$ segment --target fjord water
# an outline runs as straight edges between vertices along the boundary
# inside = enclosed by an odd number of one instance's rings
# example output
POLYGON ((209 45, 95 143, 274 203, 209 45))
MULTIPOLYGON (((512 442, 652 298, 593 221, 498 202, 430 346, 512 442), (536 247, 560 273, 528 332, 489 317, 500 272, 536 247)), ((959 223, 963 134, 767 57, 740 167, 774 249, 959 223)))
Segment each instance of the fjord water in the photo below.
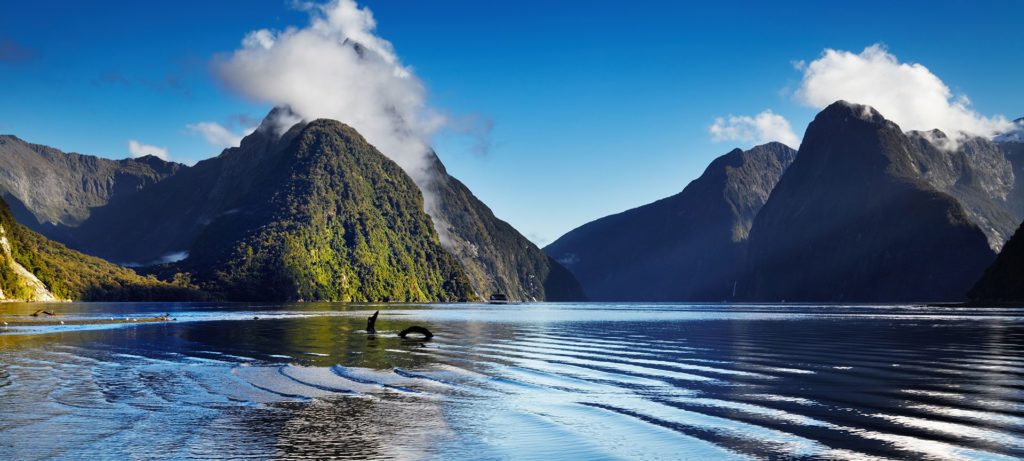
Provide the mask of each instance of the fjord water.
MULTIPOLYGON (((1024 456, 1024 317, 1013 310, 898 306, 808 306, 601 304, 374 306, 312 303, 285 305, 116 304, 61 304, 65 324, 0 329, 0 459, 78 458, 605 459, 859 458, 996 459, 1024 456), (430 341, 397 338, 395 332, 413 324, 426 326, 437 335, 430 341), (145 324, 120 320, 166 313, 177 320, 145 324), (367 314, 382 309, 375 336, 364 331, 367 314), (119 321, 101 325, 75 325, 84 319, 119 321)), ((4 305, 3 314, 33 312, 34 305, 4 305)))

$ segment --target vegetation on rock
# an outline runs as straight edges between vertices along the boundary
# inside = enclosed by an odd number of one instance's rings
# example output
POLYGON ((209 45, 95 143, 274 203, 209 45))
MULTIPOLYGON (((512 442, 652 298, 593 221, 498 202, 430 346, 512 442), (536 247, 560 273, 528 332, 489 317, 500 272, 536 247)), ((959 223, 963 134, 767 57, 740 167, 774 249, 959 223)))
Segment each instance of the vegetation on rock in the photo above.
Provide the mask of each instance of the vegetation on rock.
POLYGON ((88 301, 151 300, 185 300, 204 299, 204 294, 189 284, 163 282, 153 277, 142 276, 130 269, 112 264, 101 259, 70 250, 62 244, 52 241, 16 222, 7 204, 0 199, 0 224, 10 252, 4 251, 0 265, 0 286, 6 299, 23 300, 40 300, 31 293, 31 286, 10 262, 16 263, 32 274, 58 299, 88 301))

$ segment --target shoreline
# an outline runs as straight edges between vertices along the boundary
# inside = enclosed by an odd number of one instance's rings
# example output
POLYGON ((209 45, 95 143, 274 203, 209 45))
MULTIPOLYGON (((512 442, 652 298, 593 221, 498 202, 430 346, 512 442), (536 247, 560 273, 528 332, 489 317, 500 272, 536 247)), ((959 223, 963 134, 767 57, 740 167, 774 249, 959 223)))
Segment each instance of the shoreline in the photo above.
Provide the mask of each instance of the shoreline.
POLYGON ((61 314, 50 315, 45 317, 35 317, 23 315, 10 316, 0 314, 0 326, 5 327, 50 326, 96 325, 119 324, 175 322, 175 319, 167 316, 143 317, 109 318, 105 319, 97 318, 73 319, 60 320, 65 315, 61 314))

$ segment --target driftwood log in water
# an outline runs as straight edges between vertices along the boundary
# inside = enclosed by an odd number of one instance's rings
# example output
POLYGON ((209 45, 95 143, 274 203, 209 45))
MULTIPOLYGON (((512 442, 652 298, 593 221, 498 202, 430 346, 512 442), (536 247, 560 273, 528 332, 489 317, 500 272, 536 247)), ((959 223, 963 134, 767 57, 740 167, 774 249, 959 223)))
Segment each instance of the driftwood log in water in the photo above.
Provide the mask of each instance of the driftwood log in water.
POLYGON ((379 314, 379 310, 369 317, 368 316, 366 332, 370 334, 375 334, 375 322, 379 314))
POLYGON ((422 334, 425 338, 429 339, 433 337, 433 334, 427 329, 423 327, 419 326, 411 326, 401 331, 398 335, 404 339, 408 334, 417 333, 422 334))

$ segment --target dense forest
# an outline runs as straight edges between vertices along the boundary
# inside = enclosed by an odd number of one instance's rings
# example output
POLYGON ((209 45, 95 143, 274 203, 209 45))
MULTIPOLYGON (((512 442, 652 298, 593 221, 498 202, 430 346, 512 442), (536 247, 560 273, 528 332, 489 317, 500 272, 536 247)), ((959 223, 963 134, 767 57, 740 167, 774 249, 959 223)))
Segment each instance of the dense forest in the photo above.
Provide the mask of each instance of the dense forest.
POLYGON ((15 221, 6 202, 0 200, 0 225, 7 240, 0 265, 0 286, 6 299, 26 300, 32 297, 32 287, 16 269, 15 263, 19 264, 34 275, 57 299, 86 301, 155 300, 196 300, 206 298, 202 292, 179 278, 177 283, 163 282, 151 276, 141 276, 132 270, 69 249, 62 244, 50 240, 32 231, 15 221))
POLYGON ((458 261, 442 248, 429 216, 423 210, 423 198, 414 181, 395 163, 380 153, 351 128, 336 121, 317 120, 284 137, 285 146, 267 154, 278 158, 265 160, 268 168, 257 173, 263 180, 262 184, 270 193, 269 202, 246 208, 211 223, 194 244, 190 259, 156 269, 163 276, 188 271, 200 286, 219 297, 236 300, 316 300, 366 302, 409 301, 413 302, 469 300, 474 293, 458 261))

